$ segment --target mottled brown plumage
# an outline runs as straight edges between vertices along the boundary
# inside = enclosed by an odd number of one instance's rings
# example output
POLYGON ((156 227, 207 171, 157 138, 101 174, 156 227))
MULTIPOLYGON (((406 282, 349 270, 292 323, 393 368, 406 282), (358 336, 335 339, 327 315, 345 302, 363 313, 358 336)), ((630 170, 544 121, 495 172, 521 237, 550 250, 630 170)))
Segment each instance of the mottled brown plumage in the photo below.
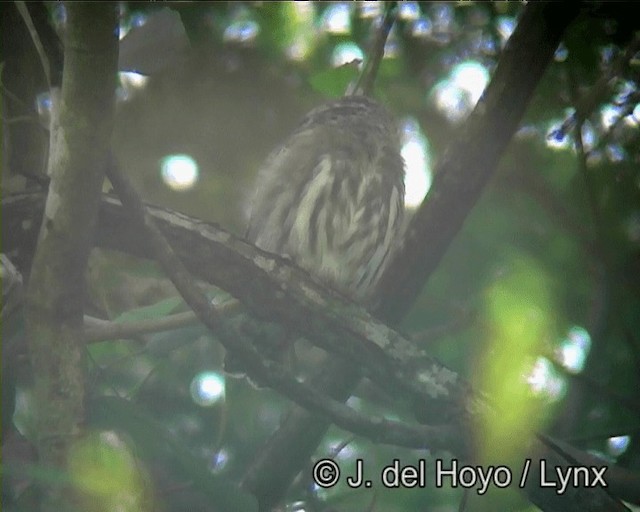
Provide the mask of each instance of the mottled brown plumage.
POLYGON ((362 96, 349 96, 320 106, 311 111, 283 145, 269 156, 259 172, 252 206, 247 238, 262 249, 287 256, 317 278, 355 300, 366 302, 388 261, 401 226, 404 207, 404 167, 401 155, 398 128, 394 120, 383 107, 373 100, 362 96))

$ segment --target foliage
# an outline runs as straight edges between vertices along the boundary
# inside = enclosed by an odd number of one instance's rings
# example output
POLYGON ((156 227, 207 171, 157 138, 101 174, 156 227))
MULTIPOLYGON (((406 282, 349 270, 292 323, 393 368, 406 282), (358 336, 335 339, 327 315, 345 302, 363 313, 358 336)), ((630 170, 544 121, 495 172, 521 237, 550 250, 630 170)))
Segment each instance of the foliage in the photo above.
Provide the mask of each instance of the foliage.
MULTIPOLYGON (((545 430, 629 468, 640 470, 638 388, 640 357, 640 145, 639 70, 637 57, 595 102, 577 131, 571 129, 575 104, 623 54, 634 34, 625 4, 587 8, 571 26, 493 180, 401 327, 434 355, 508 406, 501 425, 480 425, 485 461, 496 443, 518 443, 524 429, 545 430)), ((365 55, 371 31, 370 3, 229 3, 174 4, 194 51, 169 61, 139 87, 122 77, 114 143, 115 154, 147 200, 243 232, 252 177, 264 156, 290 131, 303 113, 327 96, 338 96, 358 73, 352 56, 365 55), (192 188, 171 189, 159 171, 162 157, 186 153, 198 163, 197 182, 192 188)), ((250 498, 224 490, 227 482, 238 478, 285 413, 289 404, 275 393, 222 375, 223 350, 201 325, 194 324, 164 332, 140 335, 134 340, 110 340, 89 346, 89 370, 92 399, 91 428, 119 431, 135 454, 89 444, 101 438, 92 436, 79 450, 79 458, 104 457, 131 481, 131 494, 162 494, 163 510, 216 510, 211 500, 230 510, 250 509, 250 498), (211 382, 223 383, 217 394, 208 395, 211 382), (135 478, 130 476, 136 463, 141 469, 135 478)), ((424 157, 435 164, 475 103, 477 82, 456 81, 456 70, 472 62, 491 74, 522 8, 512 3, 401 3, 376 84, 378 95, 403 122, 415 122, 428 143, 424 157)), ((104 252, 92 259, 91 310, 99 316, 120 322, 162 317, 183 308, 170 286, 157 287, 156 268, 104 252)), ((449 488, 352 490, 344 486, 324 490, 312 485, 306 470, 286 498, 292 510, 365 510, 430 510, 456 506, 462 492, 449 488)), ((332 428, 314 457, 335 456, 347 474, 360 457, 372 475, 395 458, 414 465, 425 453, 373 444, 332 428)), ((365 385, 349 401, 355 409, 411 418, 409 412, 394 409, 394 398, 365 385)), ((123 3, 122 27, 149 22, 161 9, 153 4, 123 3)), ((494 497, 486 509, 527 510, 526 500, 513 494, 494 497)), ((307 376, 318 359, 317 349, 299 345, 295 367, 307 376)), ((17 414, 22 432, 29 432, 29 400, 17 414)), ((209 290, 211 298, 225 300, 223 291, 209 290)), ((3 179, 5 191, 22 186, 3 179)), ((151 506, 149 497, 138 498, 140 507, 151 506)), ((141 68, 153 52, 141 52, 141 68)), ((151 30, 142 39, 160 37, 151 30)), ((107 483, 95 492, 108 493, 107 483)))

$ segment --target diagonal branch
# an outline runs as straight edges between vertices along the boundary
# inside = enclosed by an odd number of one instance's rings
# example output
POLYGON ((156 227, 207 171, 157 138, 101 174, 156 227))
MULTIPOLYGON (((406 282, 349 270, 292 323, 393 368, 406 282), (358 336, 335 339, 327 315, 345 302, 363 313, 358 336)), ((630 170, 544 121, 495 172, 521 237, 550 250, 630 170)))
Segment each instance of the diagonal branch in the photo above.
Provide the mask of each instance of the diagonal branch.
MULTIPOLYGON (((363 309, 312 280, 307 273, 291 264, 289 260, 265 252, 213 225, 159 208, 147 207, 149 223, 157 224, 170 241, 180 260, 162 261, 160 245, 151 245, 140 233, 140 226, 131 222, 119 202, 108 196, 103 196, 97 240, 101 245, 156 259, 168 267, 185 264, 197 276, 224 289, 243 302, 256 317, 276 320, 289 326, 317 345, 349 361, 351 368, 364 367, 367 375, 386 390, 392 385, 401 390, 403 396, 412 397, 406 404, 410 408, 413 402, 440 406, 438 418, 468 417, 471 410, 479 407, 468 386, 452 371, 417 349, 413 343, 374 318, 363 309)), ((25 224, 25 216, 37 213, 40 206, 33 195, 21 195, 5 199, 3 209, 9 214, 2 220, 13 219, 3 225, 3 232, 7 234, 10 248, 18 238, 11 238, 25 224)), ((224 335, 232 340, 221 340, 227 349, 249 350, 233 343, 238 334, 224 335)), ((226 327, 217 314, 216 320, 222 328, 226 327)), ((257 368, 259 381, 264 370, 257 368)))
MULTIPOLYGON (((150 208, 150 212, 191 270, 207 280, 220 281, 222 276, 232 274, 228 278, 232 283, 237 272, 244 273, 244 281, 254 285, 260 297, 264 287, 272 297, 294 280, 300 280, 293 288, 307 288, 327 297, 323 300, 340 300, 314 283, 302 272, 289 282, 278 281, 278 271, 271 277, 258 266, 252 270, 248 261, 244 261, 246 254, 253 254, 252 258, 263 259, 262 265, 288 265, 287 261, 281 261, 257 250, 244 242, 210 225, 159 209, 150 208), (236 267, 232 266, 235 261, 242 262, 236 267)), ((471 438, 471 431, 446 436, 441 428, 387 423, 355 416, 348 408, 327 400, 306 386, 300 387, 276 366, 262 370, 263 378, 277 389, 314 410, 328 414, 337 424, 367 437, 404 446, 422 446, 448 448, 464 457, 464 446, 455 446, 471 438)), ((149 249, 141 240, 139 229, 126 220, 128 216, 117 202, 110 198, 104 198, 100 219, 98 240, 112 248, 129 248, 129 252, 151 256, 149 249)), ((325 429, 326 420, 317 415, 295 408, 290 417, 305 424, 312 417, 306 436, 297 436, 298 421, 287 421, 260 455, 264 458, 288 439, 288 452, 297 454, 312 451, 325 429)), ((583 494, 594 504, 583 510, 624 510, 615 500, 599 489, 573 489, 571 494, 556 495, 553 489, 542 489, 534 483, 540 474, 529 480, 527 491, 536 503, 552 501, 559 510, 572 510, 571 505, 583 494)), ((336 386, 332 376, 321 373, 313 379, 314 389, 331 390, 331 395, 343 401, 358 375, 347 370, 354 367, 353 362, 339 359, 332 362, 337 366, 340 386, 336 386)), ((551 441, 533 440, 530 453, 535 465, 544 459, 549 467, 565 465, 569 462, 551 441)), ((20 225, 29 225, 18 213, 33 212, 37 203, 33 196, 23 195, 20 200, 6 200, 2 206, 8 214, 4 219, 10 218, 20 225)), ((267 475, 255 475, 251 490, 263 501, 266 497, 278 499, 268 484, 281 485, 282 471, 272 471, 267 475)), ((348 323, 340 327, 347 336, 343 342, 351 345, 352 327, 348 323)), ((373 323, 368 343, 375 344, 377 332, 373 323)), ((269 461, 261 459, 250 470, 255 470, 269 461)), ((303 317, 319 314, 308 308, 303 317)), ((293 472, 295 467, 288 464, 284 469, 293 472)), ((288 300, 295 302, 301 299, 293 295, 288 300)), ((263 301, 255 299, 254 309, 263 301)), ((300 272, 292 267, 291 272, 300 272)), ((250 472, 247 478, 255 474, 250 472)))
MULTIPOLYGON (((274 361, 264 360, 247 339, 237 330, 226 323, 218 311, 199 288, 187 269, 160 230, 137 194, 123 174, 116 167, 110 167, 108 175, 137 231, 142 234, 143 240, 189 306, 193 309, 198 319, 214 333, 227 350, 233 350, 242 360, 249 374, 259 382, 266 384, 310 410, 323 412, 340 426, 353 432, 373 438, 377 441, 415 447, 421 447, 426 445, 451 446, 459 436, 451 426, 436 428, 419 425, 410 426, 401 422, 379 418, 372 420, 341 403, 326 398, 319 391, 297 381, 289 371, 274 361)), ((281 286, 308 286, 310 295, 317 303, 319 296, 328 294, 307 277, 287 277, 287 281, 279 281, 280 273, 274 271, 275 258, 238 240, 233 241, 231 235, 226 235, 235 247, 236 259, 242 263, 246 253, 256 253, 250 258, 255 266, 254 270, 274 272, 274 279, 281 286)), ((251 306, 265 303, 259 291, 256 298, 241 297, 251 306)), ((252 285, 252 289, 261 288, 263 277, 256 271, 256 279, 248 280, 252 285)), ((219 244, 214 244, 214 263, 225 249, 219 244)), ((206 230, 208 236, 215 236, 218 240, 225 235, 206 230)), ((298 272, 296 268, 288 263, 282 266, 291 272, 298 272)), ((232 292, 244 289, 244 285, 238 286, 231 282, 232 292)), ((371 325, 382 337, 386 334, 382 328, 371 325)), ((285 294, 275 302, 282 300, 291 301, 285 294)), ((371 345, 374 337, 369 335, 366 341, 371 345)), ((216 285, 223 278, 217 274, 216 285)), ((323 309, 329 305, 320 303, 319 307, 323 309)), ((344 326, 340 325, 341 333, 345 334, 344 326)), ((226 264, 226 271, 230 271, 230 266, 226 264)), ((231 269, 232 274, 239 270, 231 269)))
MULTIPOLYGON (((470 119, 470 124, 476 127, 472 130, 468 129, 461 135, 461 141, 465 141, 469 144, 474 143, 468 148, 463 148, 468 152, 485 158, 478 160, 481 164, 478 172, 480 176, 476 176, 471 180, 472 184, 470 191, 463 187, 464 196, 466 198, 469 193, 474 200, 473 194, 479 195, 482 184, 486 181, 504 146, 509 139, 533 89, 533 85, 525 88, 525 94, 515 94, 515 100, 513 95, 506 95, 510 102, 517 100, 515 111, 516 120, 510 119, 510 122, 503 126, 502 125, 494 126, 492 130, 488 130, 489 136, 494 135, 495 130, 502 131, 498 140, 504 145, 497 150, 493 147, 485 151, 483 147, 479 142, 483 140, 491 145, 494 141, 490 139, 483 139, 483 132, 477 127, 482 125, 483 117, 490 126, 502 117, 508 114, 501 110, 508 110, 513 111, 513 105, 509 104, 503 105, 496 99, 495 95, 504 94, 504 91, 499 87, 492 89, 490 86, 486 94, 485 100, 477 110, 476 108, 475 118, 470 119), (477 139, 473 140, 472 135, 476 135, 477 139), (471 122, 475 119, 475 125, 471 122), (492 94, 488 93, 492 90, 492 94)), ((258 291, 263 294, 267 294, 273 291, 273 285, 269 280, 272 270, 280 285, 285 284, 278 292, 282 292, 286 296, 292 292, 288 285, 293 284, 296 293, 300 292, 302 296, 293 299, 290 297, 287 302, 291 305, 290 299, 299 309, 295 312, 308 314, 316 294, 320 294, 319 296, 323 307, 328 307, 339 306, 341 304, 341 299, 333 294, 326 294, 321 288, 314 284, 308 282, 308 279, 301 275, 299 271, 287 267, 287 262, 277 258, 270 258, 264 254, 257 253, 258 261, 253 261, 257 268, 249 275, 260 277, 257 281, 251 283, 252 291, 258 291), (262 280, 263 276, 266 280, 262 280), (311 291, 311 295, 307 294, 311 291)), ((570 19, 558 16, 558 11, 551 12, 544 5, 535 7, 536 4, 530 4, 516 33, 513 38, 517 40, 518 32, 527 30, 536 32, 543 34, 542 41, 534 39, 535 44, 530 48, 521 45, 519 46, 520 52, 516 52, 517 55, 510 55, 510 59, 517 58, 526 60, 526 50, 534 51, 533 60, 535 66, 533 66, 538 74, 534 73, 534 86, 549 59, 557 42, 564 27, 570 19), (542 59, 539 54, 541 46, 544 50, 542 59), (559 22, 552 21, 545 23, 550 19, 557 19, 560 18, 559 22), (537 27, 535 24, 541 22, 543 26, 537 27), (547 51, 550 46, 549 55, 547 51), (531 14, 526 14, 531 10, 531 14), (544 39, 550 39, 550 42, 544 39)), ((580 489, 575 492, 571 492, 561 496, 554 495, 554 490, 542 489, 534 483, 527 487, 527 491, 534 502, 543 505, 551 510, 573 510, 572 505, 579 505, 581 501, 580 495, 592 502, 591 510, 598 510, 597 506, 604 507, 608 510, 621 510, 620 505, 609 497, 600 489, 580 489)), ((356 322, 355 327, 351 326, 348 328, 337 326, 336 323, 340 323, 343 319, 335 315, 336 312, 330 310, 325 313, 319 313, 320 317, 312 317, 322 322, 328 322, 335 331, 333 332, 342 332, 350 338, 356 337, 359 344, 354 346, 361 348, 364 347, 371 352, 367 354, 368 359, 367 362, 374 365, 380 363, 382 366, 388 360, 387 356, 393 356, 395 354, 385 353, 385 349, 394 349, 397 339, 392 336, 388 337, 386 333, 382 340, 378 339, 370 339, 366 337, 359 340, 357 338, 362 336, 362 328, 368 325, 368 319, 360 318, 361 323, 356 322), (369 340, 366 344, 362 341, 365 339, 369 340), (341 328, 347 329, 344 331, 340 331, 341 328), (369 346, 369 342, 375 343, 369 346), (381 352, 375 352, 378 348, 381 352)), ((222 275, 231 263, 227 258, 237 258, 239 254, 243 259, 249 255, 247 247, 240 247, 241 251, 235 253, 232 251, 228 254, 222 249, 216 254, 214 254, 214 258, 218 258, 219 265, 214 262, 212 261, 211 252, 204 254, 198 254, 196 258, 202 258, 201 264, 205 264, 207 268, 202 268, 198 269, 200 274, 212 272, 220 274, 217 276, 222 280, 227 279, 241 282, 246 280, 246 274, 234 274, 233 269, 228 276, 222 275), (220 269, 215 269, 211 270, 211 267, 219 267, 220 269)), ((534 441, 532 448, 532 453, 535 453, 536 460, 540 460, 541 457, 548 458, 549 465, 556 464, 562 465, 567 463, 568 459, 551 443, 542 443, 538 441, 534 441)), ((345 372, 344 364, 340 369, 341 372, 336 379, 327 379, 326 373, 317 378, 324 378, 326 382, 339 382, 343 387, 336 386, 333 390, 333 394, 345 396, 348 395, 348 391, 357 379, 357 376, 350 375, 345 372), (340 379, 340 375, 344 376, 340 379)), ((444 199, 432 190, 431 199, 435 196, 435 201, 439 203, 442 209, 442 203, 452 205, 451 201, 459 200, 461 194, 451 195, 455 188, 443 178, 434 184, 435 189, 440 188, 440 192, 445 195, 444 199)), ((265 507, 268 500, 278 499, 279 493, 282 494, 282 486, 288 483, 281 481, 275 484, 280 488, 270 492, 273 493, 268 496, 260 494, 260 485, 262 482, 258 479, 252 486, 249 482, 249 488, 255 489, 262 506, 265 507)), ((456 171, 460 166, 460 159, 453 155, 444 161, 445 163, 441 168, 441 173, 453 172, 453 176, 456 177, 456 171), (457 167, 450 162, 458 163, 457 167), (445 165, 449 161, 449 166, 445 165), (450 172, 448 169, 454 169, 450 172)), ((292 321, 297 326, 300 321, 293 318, 289 318, 287 312, 279 310, 277 305, 267 304, 268 314, 281 315, 281 319, 285 319, 285 321, 292 321)), ((523 70, 522 67, 515 66, 510 72, 518 75, 512 82, 511 84, 516 88, 522 75, 526 75, 525 71, 530 71, 532 66, 529 58, 527 70, 523 70)), ((298 436, 300 431, 299 425, 309 424, 309 415, 300 415, 301 421, 297 424, 285 424, 285 429, 287 426, 294 427, 290 430, 293 436, 298 436)), ((444 252, 452 236, 449 228, 447 228, 450 238, 445 237, 437 237, 437 241, 436 248, 444 252)), ((175 246, 182 249, 183 252, 192 253, 193 246, 183 242, 187 242, 186 238, 180 238, 179 233, 177 237, 178 245, 175 246)), ((177 230, 184 228, 182 220, 180 220, 169 226, 168 231, 177 230)), ((400 313, 403 307, 407 308, 411 298, 397 307, 395 315, 400 313)), ((509 73, 502 71, 504 76, 500 75, 500 65, 493 80, 499 76, 503 79, 510 77, 509 73)), ((248 290, 239 289, 235 291, 241 295, 245 293, 249 294, 244 299, 250 302, 251 298, 248 290)), ((417 235, 416 229, 420 226, 420 222, 416 221, 413 226, 414 231, 410 231, 409 237, 417 235)), ((313 436, 321 436, 325 427, 317 428, 313 431, 313 436)), ((431 216, 427 215, 426 219, 446 221, 446 217, 431 216)), ((306 460, 307 456, 304 452, 296 454, 298 462, 301 458, 306 460)), ((466 213, 458 211, 455 216, 461 223, 460 216, 463 219, 466 213)), ((280 467, 277 460, 272 459, 268 461, 271 468, 275 464, 280 467)), ((222 239, 213 240, 209 239, 208 242, 216 242, 221 243, 230 238, 222 239)), ((313 449, 317 441, 307 443, 307 448, 313 449)), ((405 246, 404 257, 411 254, 411 250, 405 246)), ((395 372, 396 366, 392 360, 390 368, 395 372)), ((311 419, 315 425, 319 423, 317 417, 311 419)), ((260 311, 260 306, 254 303, 255 311, 260 311)), ((428 277, 429 273, 433 269, 424 271, 424 275, 428 277)), ((503 88, 510 84, 507 81, 501 84, 503 88)), ((287 463, 291 467, 300 467, 300 464, 296 465, 287 463)), ((418 253, 423 249, 418 245, 416 250, 418 253)), ((304 436, 309 435, 309 430, 304 430, 304 436)), ((124 225, 120 224, 115 229, 122 229, 124 225)), ((140 246, 138 239, 138 245, 143 252, 145 247, 140 246)), ((173 238, 177 233, 170 233, 173 238)), ((271 294, 271 298, 278 295, 278 294, 271 294)), ((162 213, 159 218, 164 221, 162 213)), ((356 307, 356 310, 349 310, 359 313, 356 307)), ((466 211, 472 207, 469 205, 466 211)), ((135 237, 131 242, 135 243, 135 237)), ((417 257, 414 253, 412 258, 417 257)), ((315 326, 312 328, 316 329, 319 327, 315 326)), ((291 450, 280 450, 283 452, 291 450)), ((464 170, 469 171, 470 167, 464 170)), ((393 314, 389 317, 393 319, 393 314)), ((205 235, 203 232, 199 235, 205 235)), ((424 283, 423 281, 417 287, 424 283)), ((531 43, 531 39, 527 39, 531 43)), ((399 261, 403 261, 400 257, 399 261)), ((442 255, 441 253, 437 259, 442 255)))
POLYGON ((434 271, 491 177, 505 149, 517 127, 537 86, 554 54, 563 32, 577 13, 577 3, 562 9, 551 3, 530 3, 524 9, 517 27, 507 44, 490 82, 472 113, 464 123, 438 163, 431 189, 409 225, 403 246, 394 259, 382 279, 381 287, 385 292, 376 311, 385 319, 395 323, 403 317, 434 271))
MULTIPOLYGON (((394 324, 402 318, 434 271, 488 181, 517 126, 537 85, 553 55, 562 34, 577 12, 577 3, 562 9, 550 3, 531 3, 526 6, 522 17, 480 102, 440 162, 438 172, 427 197, 412 221, 403 247, 384 275, 379 288, 385 291, 374 313, 394 324)), ((292 478, 305 463, 326 430, 314 417, 295 408, 246 473, 244 485, 256 493, 263 507, 268 507, 282 498, 292 478), (309 449, 295 452, 287 449, 291 442, 295 446, 305 445, 309 449), (282 478, 273 475, 267 468, 279 467, 282 478)), ((341 361, 331 360, 313 383, 324 383, 332 395, 346 397, 358 380, 341 361)), ((558 497, 539 487, 531 486, 527 490, 530 499, 537 504, 554 504, 557 510, 579 510, 579 499, 568 494, 558 497)), ((545 445, 540 451, 549 451, 545 445)), ((602 491, 599 497, 606 499, 602 491)))

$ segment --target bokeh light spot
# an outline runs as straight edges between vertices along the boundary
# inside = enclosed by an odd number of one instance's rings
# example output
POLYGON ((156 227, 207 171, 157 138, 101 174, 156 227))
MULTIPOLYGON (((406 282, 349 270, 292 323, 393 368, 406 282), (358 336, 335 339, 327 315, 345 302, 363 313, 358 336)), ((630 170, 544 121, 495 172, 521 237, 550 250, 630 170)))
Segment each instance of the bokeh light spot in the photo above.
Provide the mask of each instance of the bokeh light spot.
POLYGON ((406 118, 402 124, 402 143, 401 154, 405 163, 405 203, 408 208, 415 208, 422 202, 431 184, 432 175, 428 142, 417 121, 413 118, 406 118))
POLYGON ((482 94, 489 80, 489 75, 487 69, 483 65, 476 61, 468 61, 460 64, 455 67, 452 74, 452 84, 466 91, 470 96, 471 106, 475 106, 482 94))
POLYGON ((131 99, 135 93, 145 88, 148 83, 148 77, 140 73, 129 71, 119 72, 119 77, 120 85, 117 89, 116 93, 118 101, 127 101, 131 99))
POLYGON ((415 20, 419 18, 420 14, 420 8, 417 2, 407 1, 398 3, 398 18, 405 20, 415 20))
POLYGON ((555 52, 554 56, 554 60, 558 62, 564 62, 567 58, 569 53, 567 48, 565 44, 561 42, 555 52))
POLYGON ((161 175, 163 180, 167 186, 176 191, 183 191, 192 188, 197 181, 199 176, 199 171, 197 163, 191 156, 184 154, 175 154, 163 158, 161 162, 161 175))
POLYGON ((223 448, 217 451, 211 456, 210 463, 211 470, 215 473, 219 473, 223 471, 226 467, 231 459, 229 451, 223 448))
POLYGON ((260 31, 260 27, 254 20, 238 20, 233 22, 225 29, 223 37, 225 42, 230 42, 246 44, 254 42, 260 31))
POLYGON ((488 70, 479 62, 471 60, 456 65, 448 78, 438 83, 435 88, 435 101, 437 108, 447 116, 453 122, 459 121, 470 113, 480 98, 489 80, 488 70))
POLYGON ((546 144, 550 149, 557 150, 563 150, 570 147, 570 139, 563 128, 563 124, 562 121, 554 121, 548 126, 546 137, 546 144))
POLYGON ((331 63, 333 67, 339 67, 343 65, 348 64, 354 61, 362 61, 364 57, 363 52, 358 45, 352 42, 346 42, 336 45, 332 54, 331 63))
POLYGON ((497 25, 497 31, 501 39, 501 46, 504 46, 512 34, 515 29, 516 23, 515 19, 512 17, 502 16, 498 18, 497 25))
POLYGON ((628 435, 623 435, 619 436, 610 437, 607 441, 607 447, 609 455, 614 457, 618 457, 624 453, 630 447, 631 437, 628 435))
POLYGON ((636 105, 633 111, 632 116, 634 120, 636 125, 639 124, 640 124, 640 104, 639 104, 637 105, 636 105))
POLYGON ((333 34, 348 34, 351 30, 350 7, 347 3, 336 3, 328 7, 323 14, 321 23, 324 31, 333 34))
POLYGON ((625 151, 620 145, 616 144, 608 144, 605 149, 606 154, 609 161, 614 162, 622 162, 625 158, 625 151))
POLYGON ((567 335, 561 343, 556 355, 558 362, 568 371, 575 374, 579 373, 583 370, 585 362, 591 346, 591 338, 588 332, 583 328, 579 326, 574 326, 569 329, 567 335))
POLYGON ((191 397, 195 403, 203 407, 211 406, 224 399, 225 395, 225 378, 216 372, 203 372, 196 375, 191 382, 190 389, 191 397))
POLYGON ((381 2, 373 0, 365 0, 358 3, 360 11, 360 17, 366 19, 374 18, 380 16, 382 13, 382 8, 383 6, 381 2))
POLYGON ((418 38, 425 38, 429 37, 432 33, 433 28, 430 20, 425 17, 421 17, 413 22, 411 26, 411 36, 418 38))
POLYGON ((560 400, 566 394, 566 384, 564 379, 557 372, 550 361, 543 357, 539 357, 536 361, 530 373, 527 377, 527 382, 532 390, 536 395, 545 397, 553 402, 560 400))

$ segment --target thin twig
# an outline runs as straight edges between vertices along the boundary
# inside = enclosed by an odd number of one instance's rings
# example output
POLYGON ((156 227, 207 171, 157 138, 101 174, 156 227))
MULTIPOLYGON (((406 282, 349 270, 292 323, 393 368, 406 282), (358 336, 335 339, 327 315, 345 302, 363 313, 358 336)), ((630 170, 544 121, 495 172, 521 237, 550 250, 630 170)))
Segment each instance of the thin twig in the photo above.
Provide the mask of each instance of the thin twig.
POLYGON ((51 90, 51 73, 49 60, 36 29, 25 2, 23 1, 17 1, 15 4, 30 34, 40 60, 46 78, 48 89, 51 90))
MULTIPOLYGON (((605 81, 601 78, 590 92, 582 98, 578 97, 578 89, 577 80, 569 67, 570 91, 576 114, 571 118, 574 123, 574 141, 578 158, 578 166, 586 187, 587 193, 588 204, 596 234, 597 240, 602 241, 600 234, 599 210, 593 182, 589 171, 586 153, 583 140, 582 131, 588 110, 588 108, 595 108, 595 106, 600 100, 600 94, 604 94, 607 89, 610 78, 605 81)), ((607 74, 611 74, 612 70, 607 74)))
MULTIPOLYGON (((174 314, 159 318, 122 323, 107 321, 85 316, 85 339, 87 343, 92 343, 109 340, 132 338, 142 334, 147 334, 167 331, 194 324, 198 322, 198 317, 191 311, 174 314)), ((226 316, 234 314, 240 310, 240 303, 232 299, 218 306, 213 306, 218 312, 218 314, 226 316)))
POLYGON ((636 36, 630 43, 624 52, 616 58, 606 71, 586 93, 579 97, 575 94, 573 100, 573 105, 575 110, 574 114, 564 121, 558 131, 563 134, 570 132, 571 128, 580 124, 586 120, 604 99, 609 92, 614 81, 624 70, 631 60, 640 49, 640 36, 636 36))
POLYGON ((367 56, 363 69, 351 93, 353 95, 371 95, 380 64, 384 56, 384 50, 389 33, 395 21, 395 9, 397 2, 387 2, 385 12, 374 38, 371 49, 367 56))

